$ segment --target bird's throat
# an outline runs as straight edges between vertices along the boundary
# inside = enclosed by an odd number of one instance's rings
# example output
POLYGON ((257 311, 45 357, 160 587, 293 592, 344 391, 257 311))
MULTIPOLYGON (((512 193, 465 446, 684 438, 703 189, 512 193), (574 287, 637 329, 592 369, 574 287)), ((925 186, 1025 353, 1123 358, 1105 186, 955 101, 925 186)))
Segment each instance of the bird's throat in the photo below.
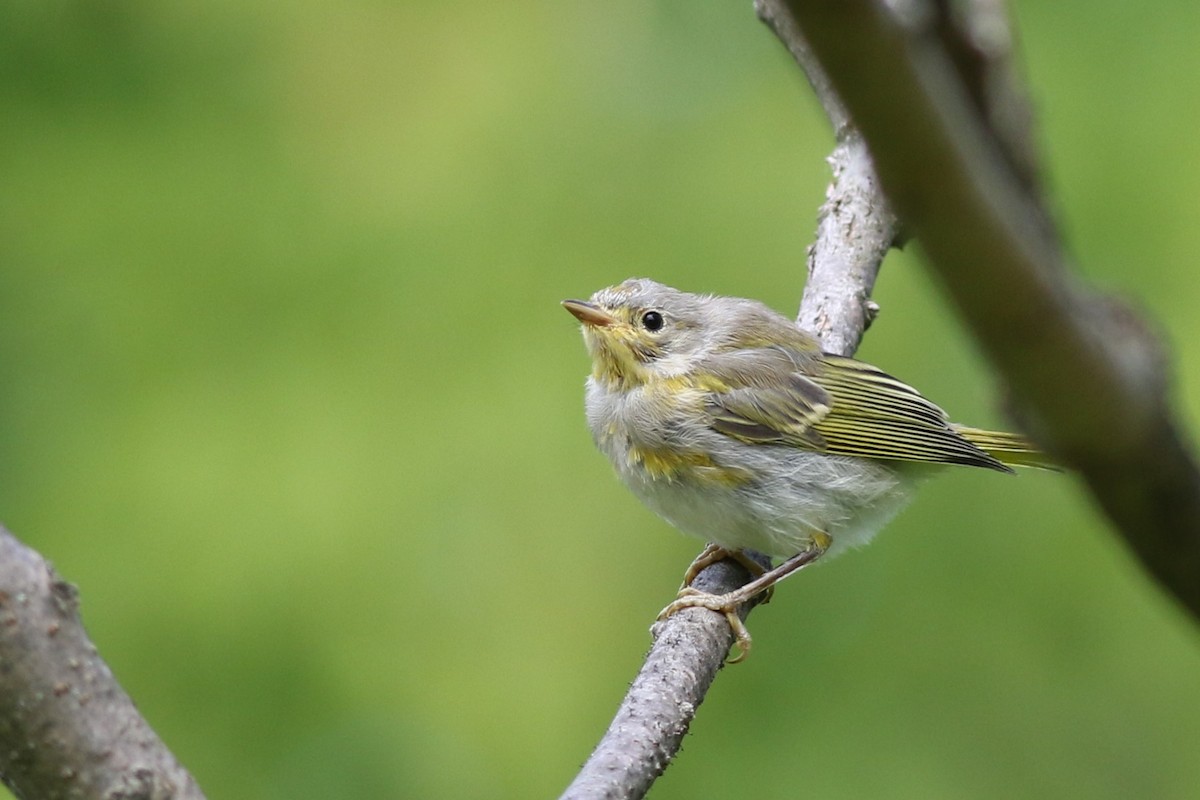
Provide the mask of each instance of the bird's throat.
POLYGON ((593 362, 592 378, 608 388, 617 389, 627 389, 644 385, 652 379, 652 373, 648 366, 649 354, 622 341, 591 331, 587 331, 586 340, 593 362))

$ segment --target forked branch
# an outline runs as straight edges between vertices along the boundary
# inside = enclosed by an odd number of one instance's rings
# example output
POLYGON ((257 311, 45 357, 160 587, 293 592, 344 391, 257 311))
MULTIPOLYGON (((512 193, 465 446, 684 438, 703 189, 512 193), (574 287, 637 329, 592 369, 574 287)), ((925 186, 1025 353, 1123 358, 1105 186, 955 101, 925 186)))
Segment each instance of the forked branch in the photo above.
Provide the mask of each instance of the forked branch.
MULTIPOLYGON (((834 177, 809 257, 809 276, 798 321, 833 352, 852 353, 873 313, 869 296, 881 259, 897 237, 896 220, 878 189, 879 181, 971 329, 1014 392, 1016 413, 1030 433, 1066 463, 1079 469, 1096 499, 1154 576, 1194 614, 1200 614, 1200 471, 1166 399, 1165 360, 1158 342, 1126 306, 1088 291, 1071 274, 1042 196, 1028 104, 1014 65, 1011 33, 1002 0, 912 0, 903 4, 870 0, 756 0, 756 9, 803 67, 835 128, 834 177)), ((691 609, 659 625, 657 640, 607 734, 564 798, 640 798, 669 762, 725 656, 732 637, 721 616, 691 609)), ((723 561, 699 576, 697 588, 723 594, 748 578, 740 568, 723 561)))

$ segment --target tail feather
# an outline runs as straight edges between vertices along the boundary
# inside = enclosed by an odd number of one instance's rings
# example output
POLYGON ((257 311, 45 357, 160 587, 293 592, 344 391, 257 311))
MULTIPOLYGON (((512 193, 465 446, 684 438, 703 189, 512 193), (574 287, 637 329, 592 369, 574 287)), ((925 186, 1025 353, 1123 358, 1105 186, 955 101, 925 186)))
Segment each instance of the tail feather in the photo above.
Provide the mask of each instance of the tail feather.
POLYGON ((1062 467, 1041 451, 1027 438, 1019 434, 991 431, 955 424, 954 429, 967 440, 1000 462, 1007 465, 1057 471, 1061 471, 1062 467))

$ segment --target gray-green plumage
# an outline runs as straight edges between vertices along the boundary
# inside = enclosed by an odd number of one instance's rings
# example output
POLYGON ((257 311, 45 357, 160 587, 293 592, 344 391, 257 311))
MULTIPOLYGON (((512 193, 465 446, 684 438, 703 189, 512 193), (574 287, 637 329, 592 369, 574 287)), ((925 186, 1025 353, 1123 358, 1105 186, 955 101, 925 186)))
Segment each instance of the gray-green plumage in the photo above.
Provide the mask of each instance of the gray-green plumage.
POLYGON ((598 445, 633 492, 677 528, 730 549, 750 548, 785 558, 807 547, 818 532, 832 536, 831 552, 864 543, 909 499, 915 481, 940 465, 958 464, 1011 472, 1006 463, 1046 466, 1034 447, 1020 436, 954 426, 941 409, 908 385, 863 362, 820 352, 815 340, 763 304, 739 298, 689 294, 646 279, 634 279, 596 293, 588 302, 566 301, 567 308, 582 320, 594 368, 587 387, 588 422, 598 445))

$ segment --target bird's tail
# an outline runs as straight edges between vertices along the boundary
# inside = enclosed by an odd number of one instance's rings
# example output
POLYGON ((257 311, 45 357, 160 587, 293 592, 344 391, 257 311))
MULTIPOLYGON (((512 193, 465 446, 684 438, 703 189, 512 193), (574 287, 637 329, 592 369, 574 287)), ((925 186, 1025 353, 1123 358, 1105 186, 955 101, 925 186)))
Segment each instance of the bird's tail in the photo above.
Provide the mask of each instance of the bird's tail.
POLYGON ((965 426, 955 425, 954 428, 959 434, 994 458, 1006 465, 1042 469, 1061 472, 1062 467, 1041 451, 1027 438, 1019 434, 991 431, 965 426))

